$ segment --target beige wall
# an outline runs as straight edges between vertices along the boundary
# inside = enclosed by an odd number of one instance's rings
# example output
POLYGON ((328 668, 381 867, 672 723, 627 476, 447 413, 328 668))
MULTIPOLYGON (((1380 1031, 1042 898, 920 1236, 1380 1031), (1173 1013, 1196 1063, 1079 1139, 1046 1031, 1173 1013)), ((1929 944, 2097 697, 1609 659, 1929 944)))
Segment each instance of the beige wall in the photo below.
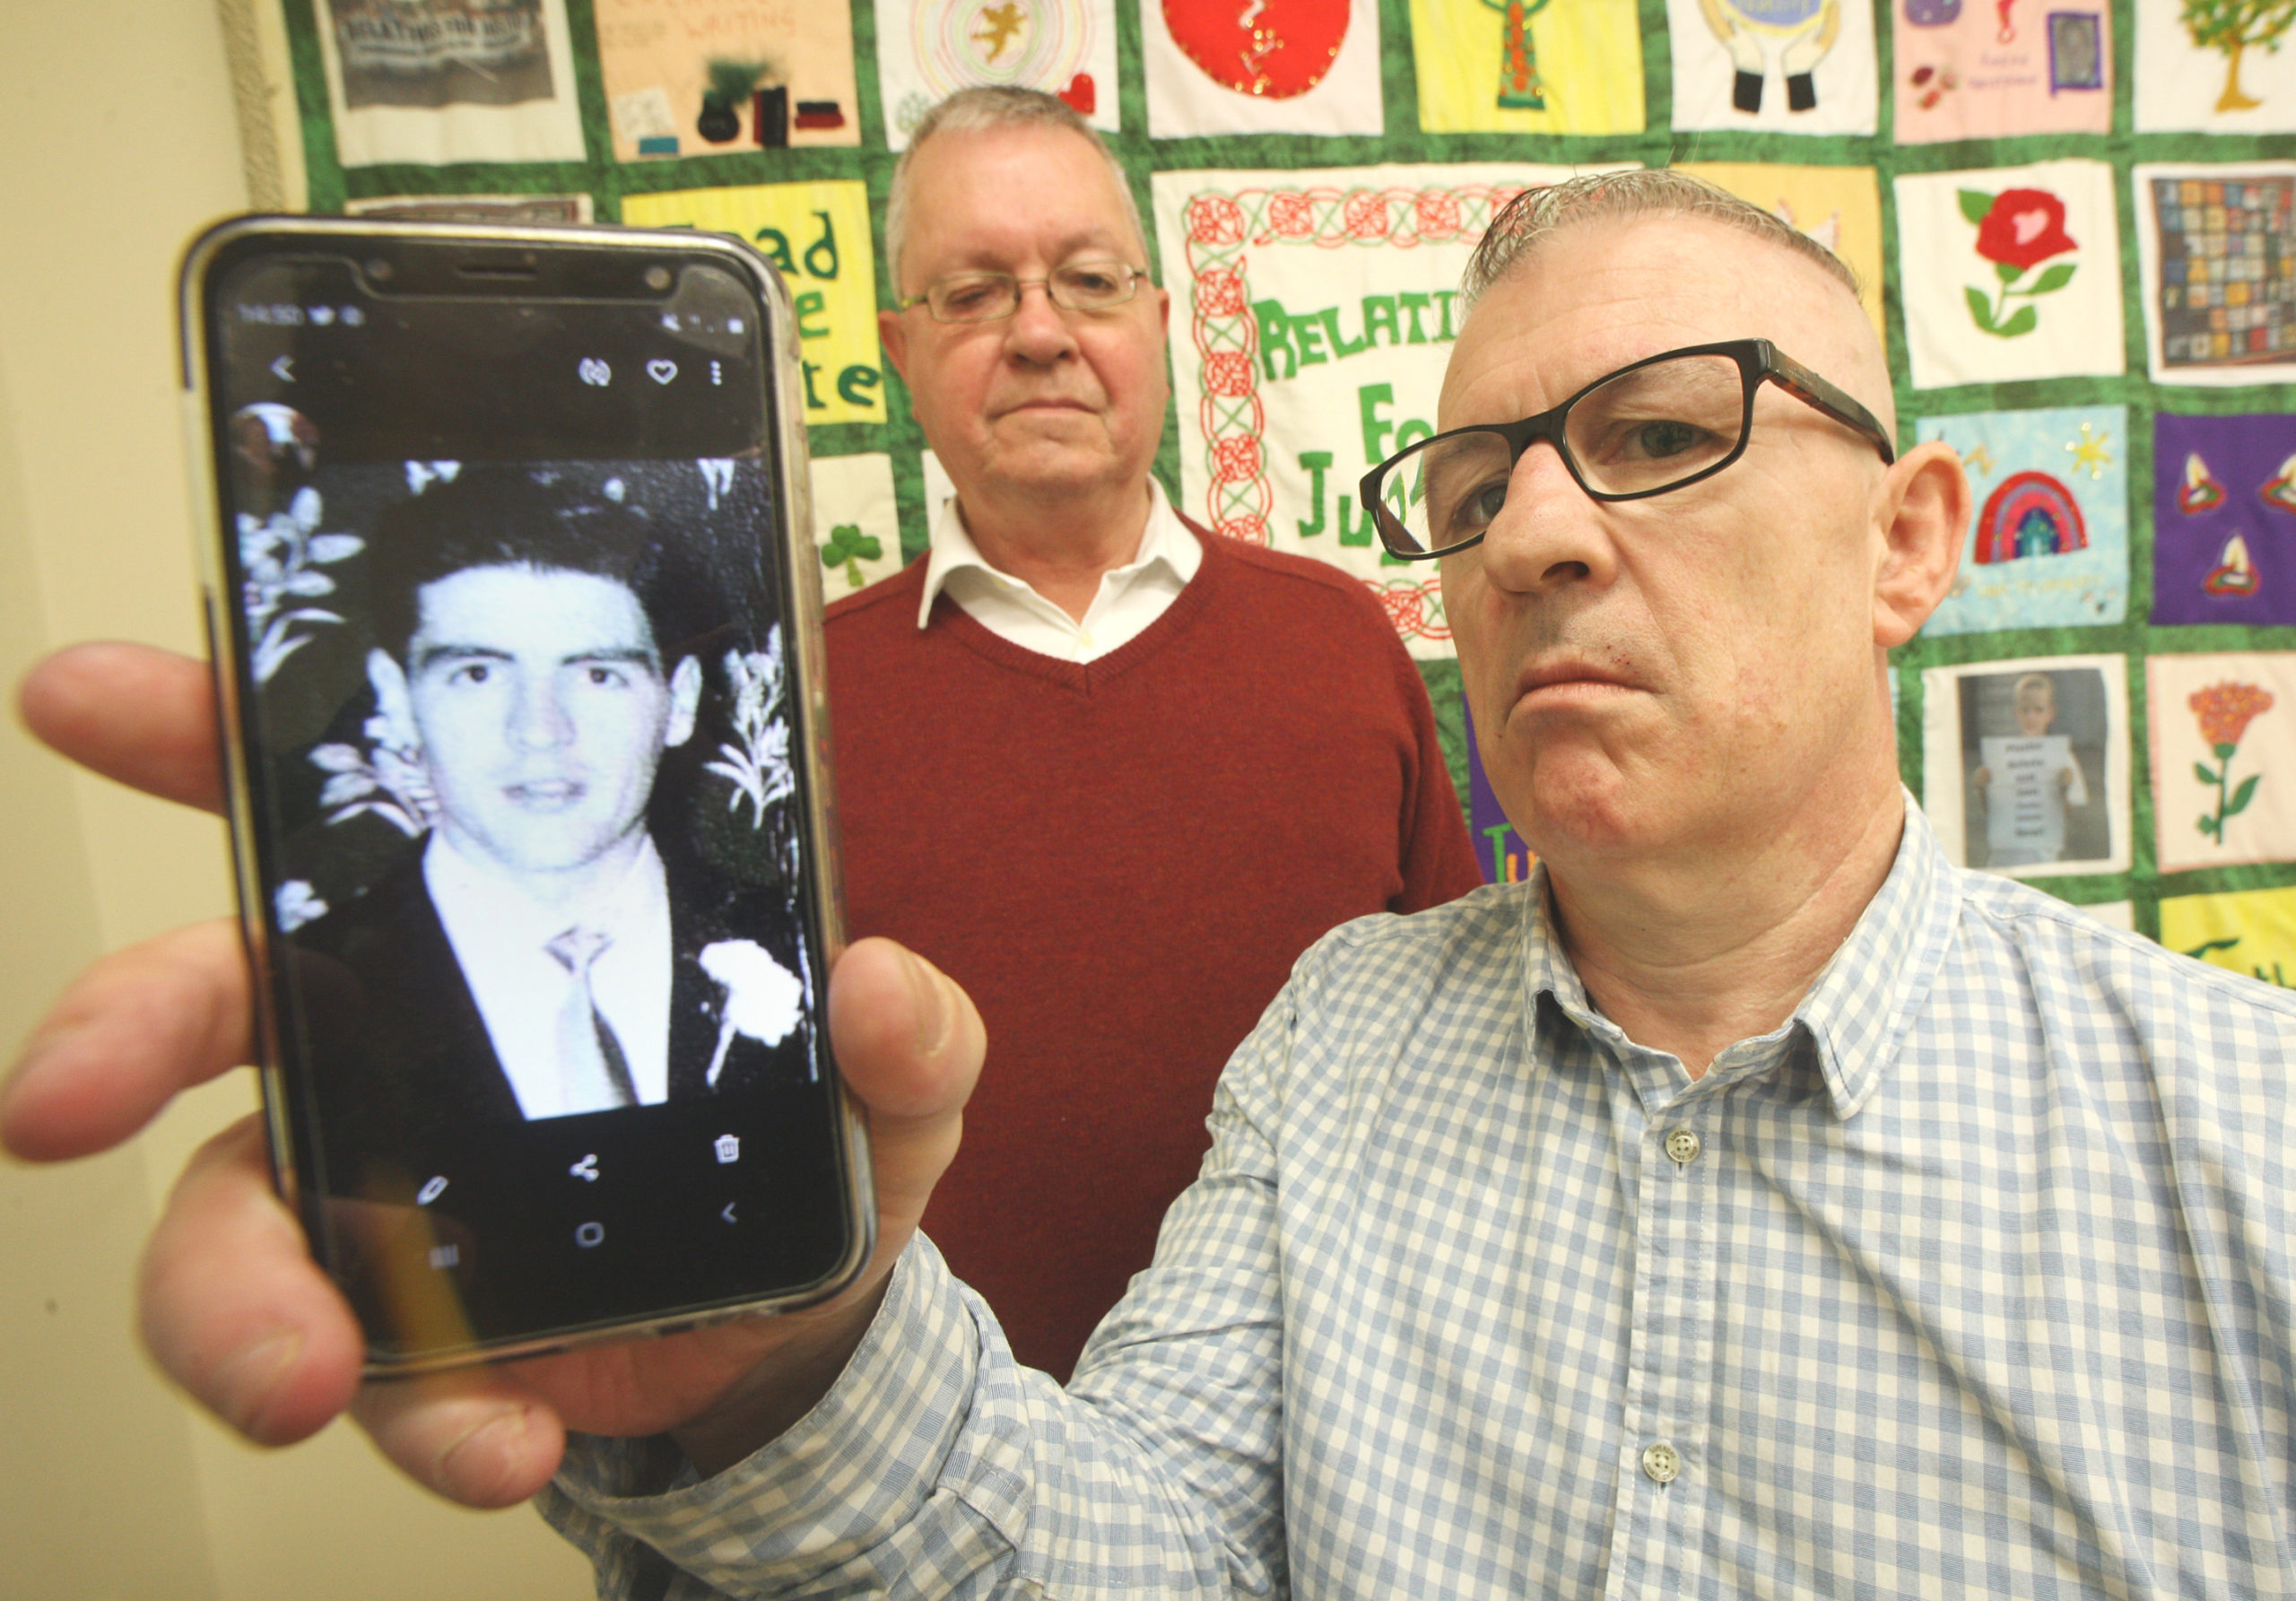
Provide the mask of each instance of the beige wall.
MULTIPOLYGON (((228 78, 215 13, 204 0, 0 0, 0 675, 11 683, 42 649, 81 638, 122 637, 195 648, 196 618, 173 353, 172 281, 176 253, 199 223, 246 204, 228 78)), ((145 1367, 128 1333, 134 1257, 157 1197, 193 1143, 249 1103, 241 1075, 195 1096, 127 1151, 65 1170, 0 1169, 0 1590, 49 1601, 398 1601, 409 1597, 522 1601, 587 1596, 587 1571, 526 1510, 485 1517, 443 1507, 390 1475, 346 1424, 289 1453, 255 1453, 179 1405, 145 1367)), ((65 770, 8 723, 0 743, 0 1045, 19 1040, 67 976, 98 952, 229 907, 221 826, 65 770)))

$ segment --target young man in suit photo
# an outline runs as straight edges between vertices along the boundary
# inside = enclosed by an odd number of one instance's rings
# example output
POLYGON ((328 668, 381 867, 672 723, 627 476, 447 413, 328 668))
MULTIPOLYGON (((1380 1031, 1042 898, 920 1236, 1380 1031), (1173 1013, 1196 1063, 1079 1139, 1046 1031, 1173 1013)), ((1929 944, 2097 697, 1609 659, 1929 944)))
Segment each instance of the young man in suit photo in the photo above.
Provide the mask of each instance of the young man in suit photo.
POLYGON ((369 1151, 415 1146, 461 1126, 556 1118, 709 1092, 735 1083, 802 1082, 811 1075, 797 947, 782 895, 734 885, 651 825, 665 760, 693 741, 706 692, 705 644, 721 655, 732 624, 695 613, 709 590, 691 553, 639 509, 544 472, 474 467, 383 512, 370 546, 372 731, 396 761, 429 828, 378 879, 293 935, 330 1123, 369 1151), (726 1029, 721 1012, 739 988, 744 1029, 726 1029))

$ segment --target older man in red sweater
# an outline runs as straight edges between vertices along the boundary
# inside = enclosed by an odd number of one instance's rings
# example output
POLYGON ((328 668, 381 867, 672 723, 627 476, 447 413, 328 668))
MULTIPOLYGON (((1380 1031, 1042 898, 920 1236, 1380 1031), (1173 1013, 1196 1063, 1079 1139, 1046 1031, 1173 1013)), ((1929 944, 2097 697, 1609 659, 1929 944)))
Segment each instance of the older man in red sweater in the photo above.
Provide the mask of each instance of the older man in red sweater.
POLYGON ((828 636, 850 927, 906 943, 953 976, 979 1005, 991 1045, 959 1159, 937 1190, 925 1224, 955 1267, 995 1305, 1022 1360, 1065 1377, 1087 1334, 1151 1254, 1164 1207, 1196 1173, 1214 1078, 1302 950, 1333 925, 1361 914, 1433 906, 1480 879, 1418 674, 1367 591, 1330 568, 1207 535, 1178 517, 1149 472, 1168 404, 1167 293, 1147 279, 1144 234, 1123 175, 1088 126, 1056 98, 993 88, 952 96, 921 123, 892 181, 885 235, 900 309, 881 314, 881 335, 956 494, 934 510, 929 558, 831 610, 828 636))

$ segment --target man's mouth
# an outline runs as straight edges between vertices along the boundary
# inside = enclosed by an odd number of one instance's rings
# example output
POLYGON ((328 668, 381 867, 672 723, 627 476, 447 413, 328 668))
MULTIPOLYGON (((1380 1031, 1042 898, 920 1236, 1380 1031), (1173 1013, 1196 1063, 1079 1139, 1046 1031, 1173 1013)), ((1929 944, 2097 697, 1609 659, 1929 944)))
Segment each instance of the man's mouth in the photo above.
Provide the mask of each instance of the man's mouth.
POLYGON ((586 791, 586 786, 579 781, 569 779, 537 779, 515 783, 505 787, 505 794, 513 804, 529 810, 548 812, 565 809, 579 800, 586 791))
POLYGON ((1516 681, 1516 704, 1559 705, 1632 691, 1639 687, 1625 671, 1582 658, 1556 658, 1535 663, 1521 670, 1516 681))
POLYGON ((1578 659, 1561 659, 1535 664, 1525 668, 1518 676, 1517 687, 1518 695, 1543 689, 1580 683, 1622 687, 1632 687, 1626 675, 1615 669, 1578 659))

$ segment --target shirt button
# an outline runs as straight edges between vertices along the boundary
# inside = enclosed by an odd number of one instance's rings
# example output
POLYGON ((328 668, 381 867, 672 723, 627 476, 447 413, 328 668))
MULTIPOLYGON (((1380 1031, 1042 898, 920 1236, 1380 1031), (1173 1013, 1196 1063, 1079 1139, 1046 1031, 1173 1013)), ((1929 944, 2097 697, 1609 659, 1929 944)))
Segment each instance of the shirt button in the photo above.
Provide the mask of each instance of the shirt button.
POLYGON ((1676 1163, 1685 1165, 1696 1160, 1702 1151, 1702 1142, 1696 1132, 1687 1127, 1676 1127, 1665 1136, 1664 1146, 1666 1155, 1676 1163))
POLYGON ((1681 1466, 1680 1456, 1670 1444, 1661 1441, 1646 1446, 1640 1455, 1640 1466, 1645 1475, 1653 1482, 1662 1485, 1669 1484, 1678 1476, 1681 1466))

